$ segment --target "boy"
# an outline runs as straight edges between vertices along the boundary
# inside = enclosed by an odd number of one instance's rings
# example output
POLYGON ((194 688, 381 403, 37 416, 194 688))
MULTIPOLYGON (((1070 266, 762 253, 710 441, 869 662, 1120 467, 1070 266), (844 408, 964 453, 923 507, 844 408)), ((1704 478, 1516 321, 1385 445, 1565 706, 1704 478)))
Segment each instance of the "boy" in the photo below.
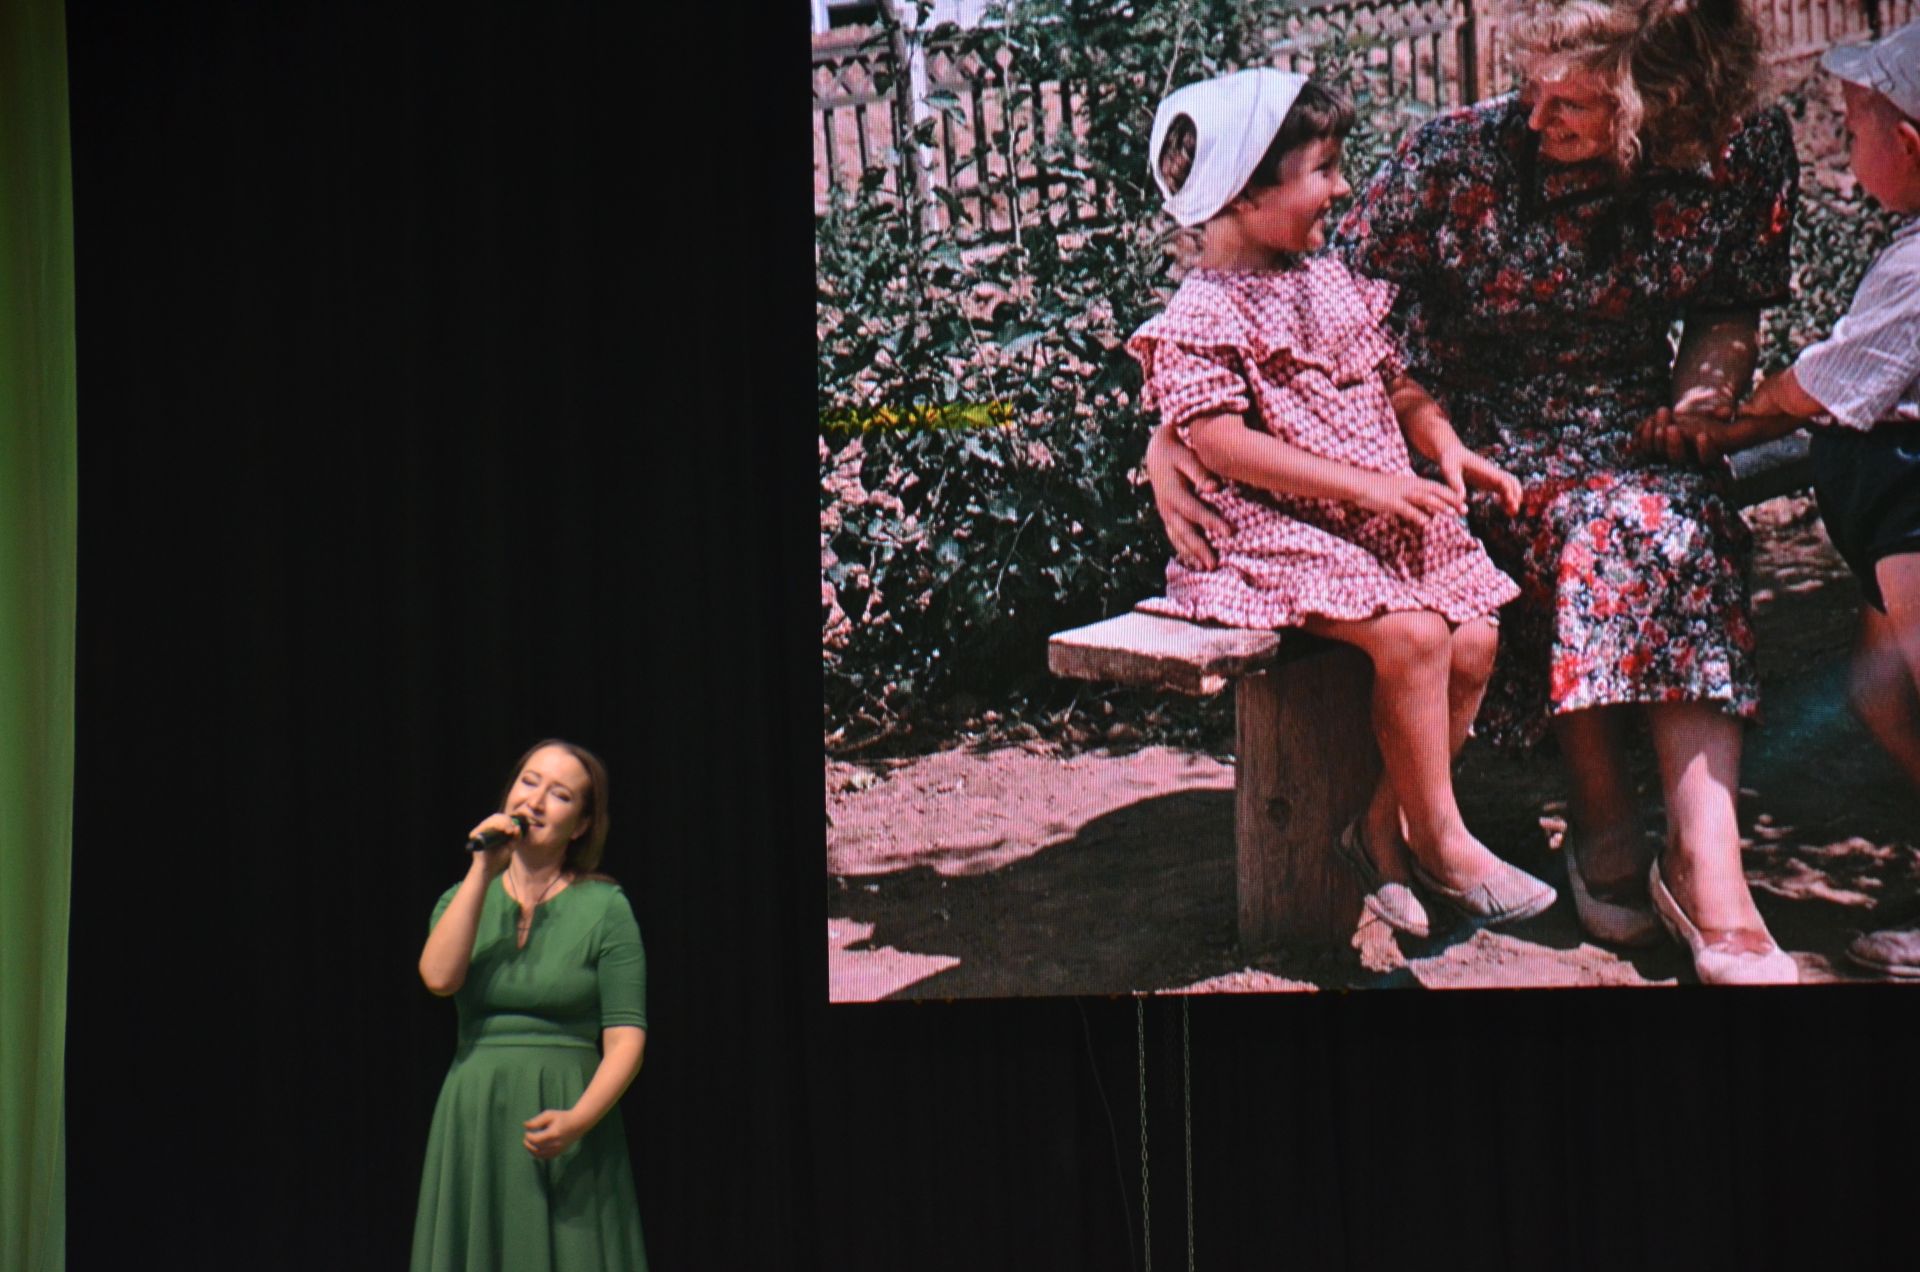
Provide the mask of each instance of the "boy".
MULTIPOLYGON (((1920 79, 1920 21, 1870 45, 1830 49, 1821 64, 1843 81, 1852 169, 1862 188, 1889 210, 1909 217, 1863 279, 1848 312, 1828 338, 1803 350, 1792 367, 1765 379, 1731 422, 1679 416, 1651 427, 1642 442, 1678 458, 1683 445, 1704 461, 1783 435, 1815 417, 1826 416, 1833 426, 1817 429, 1812 446, 1816 496, 1830 537, 1862 584, 1866 599, 1850 684, 1851 705, 1882 746, 1920 786, 1920 217, 1920 79)), ((1860 936, 1846 951, 1854 961, 1888 976, 1920 979, 1920 921, 1860 936)))

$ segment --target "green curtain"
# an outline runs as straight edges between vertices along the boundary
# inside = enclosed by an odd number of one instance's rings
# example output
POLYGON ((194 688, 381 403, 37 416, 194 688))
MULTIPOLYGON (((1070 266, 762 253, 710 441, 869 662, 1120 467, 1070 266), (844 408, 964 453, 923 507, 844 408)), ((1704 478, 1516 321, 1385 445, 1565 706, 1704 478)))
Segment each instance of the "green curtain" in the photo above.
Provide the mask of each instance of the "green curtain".
POLYGON ((0 0, 0 1272, 53 1272, 64 1267, 65 1222, 63 1104, 73 775, 77 477, 74 309, 65 29, 62 0, 0 0))

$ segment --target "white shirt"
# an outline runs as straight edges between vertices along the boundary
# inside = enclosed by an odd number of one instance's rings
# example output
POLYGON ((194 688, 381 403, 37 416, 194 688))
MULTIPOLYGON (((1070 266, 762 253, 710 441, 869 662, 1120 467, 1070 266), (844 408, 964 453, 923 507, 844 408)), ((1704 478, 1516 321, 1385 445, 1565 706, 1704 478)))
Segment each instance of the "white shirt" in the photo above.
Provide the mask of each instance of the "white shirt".
POLYGON ((1805 349, 1794 364, 1794 375, 1805 392, 1824 406, 1836 423, 1864 431, 1883 421, 1920 422, 1920 218, 1899 229, 1862 280, 1849 309, 1828 338, 1805 349))

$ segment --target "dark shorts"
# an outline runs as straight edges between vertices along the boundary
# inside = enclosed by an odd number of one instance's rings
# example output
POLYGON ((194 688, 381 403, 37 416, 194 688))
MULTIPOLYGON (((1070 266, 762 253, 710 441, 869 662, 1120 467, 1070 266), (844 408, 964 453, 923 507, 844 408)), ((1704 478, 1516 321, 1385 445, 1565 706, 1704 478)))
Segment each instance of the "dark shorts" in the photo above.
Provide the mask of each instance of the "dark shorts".
POLYGON ((1869 603, 1884 613, 1886 607, 1875 577, 1875 566, 1884 557, 1920 551, 1920 424, 1882 424, 1866 432, 1840 428, 1815 429, 1811 447, 1816 497, 1830 539, 1860 581, 1869 603))

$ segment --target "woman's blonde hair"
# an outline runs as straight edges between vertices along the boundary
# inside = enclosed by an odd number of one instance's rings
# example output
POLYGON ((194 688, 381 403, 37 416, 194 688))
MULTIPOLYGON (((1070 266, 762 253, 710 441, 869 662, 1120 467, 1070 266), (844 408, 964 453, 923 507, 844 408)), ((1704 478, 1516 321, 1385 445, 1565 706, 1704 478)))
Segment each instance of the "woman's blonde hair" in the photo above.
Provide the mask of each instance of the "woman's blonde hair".
POLYGON ((1526 0, 1510 16, 1506 30, 1515 66, 1524 78, 1572 69, 1594 74, 1606 83, 1614 99, 1613 161, 1624 172, 1643 162, 1683 168, 1713 158, 1744 119, 1761 105, 1766 71, 1762 34, 1742 0, 1526 0))

